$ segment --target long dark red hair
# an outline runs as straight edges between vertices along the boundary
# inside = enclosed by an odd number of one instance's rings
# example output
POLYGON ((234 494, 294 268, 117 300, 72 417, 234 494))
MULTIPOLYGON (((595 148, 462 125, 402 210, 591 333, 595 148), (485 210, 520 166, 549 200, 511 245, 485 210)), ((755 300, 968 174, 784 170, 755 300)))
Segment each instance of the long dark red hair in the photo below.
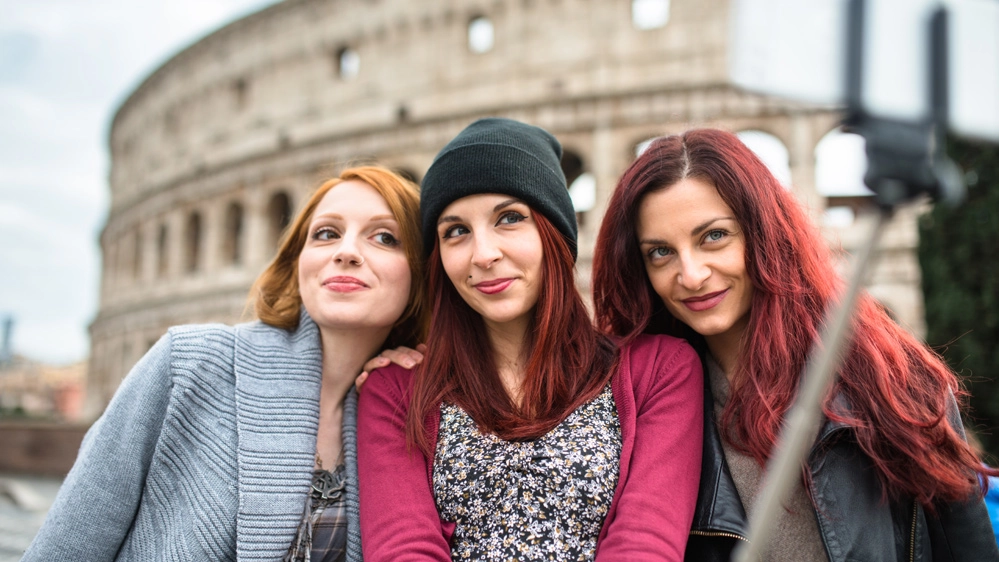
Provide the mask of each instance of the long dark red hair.
POLYGON ((611 376, 615 350, 608 337, 601 335, 593 326, 574 282, 574 260, 567 241, 544 216, 532 209, 532 216, 539 230, 543 252, 542 274, 544 281, 528 334, 528 360, 522 390, 522 404, 513 404, 501 383, 483 320, 461 297, 447 276, 441 261, 438 240, 427 263, 429 291, 433 308, 425 361, 414 372, 412 401, 407 419, 407 440, 428 455, 432 455, 425 427, 426 418, 444 401, 458 405, 473 419, 481 430, 507 440, 526 440, 539 437, 553 428, 579 406, 599 394, 611 376))
MULTIPOLYGON (((794 196, 779 184, 766 167, 735 135, 721 130, 700 129, 656 140, 625 172, 610 200, 597 240, 593 273, 595 316, 600 329, 626 341, 642 332, 670 334, 687 338, 704 353, 704 339, 669 314, 647 278, 636 234, 638 208, 645 196, 690 177, 710 182, 733 211, 746 237, 746 269, 754 288, 749 324, 742 342, 731 394, 720 421, 727 440, 763 465, 769 457, 785 415, 795 397, 810 348, 816 342, 826 308, 836 297, 843 284, 835 271, 828 246, 794 196)), ((963 501, 979 489, 977 475, 990 472, 947 419, 950 396, 966 399, 957 379, 938 356, 890 319, 874 299, 865 294, 857 304, 852 337, 836 386, 823 405, 826 417, 850 425, 860 448, 873 460, 887 497, 911 496, 928 508, 935 501, 963 501), (850 406, 849 411, 831 405, 835 395, 842 395, 850 406)))

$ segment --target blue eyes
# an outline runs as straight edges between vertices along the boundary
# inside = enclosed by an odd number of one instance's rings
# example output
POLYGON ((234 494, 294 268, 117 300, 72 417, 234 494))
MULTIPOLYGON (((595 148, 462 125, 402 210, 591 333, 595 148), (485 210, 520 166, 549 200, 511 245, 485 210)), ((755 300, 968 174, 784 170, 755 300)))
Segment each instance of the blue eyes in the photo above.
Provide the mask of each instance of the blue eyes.
MULTIPOLYGON (((509 225, 513 225, 521 222, 527 219, 527 216, 519 212, 510 210, 501 214, 496 222, 496 226, 509 225)), ((441 239, 450 239, 465 235, 471 232, 469 228, 461 224, 456 224, 445 229, 441 235, 441 239)))
POLYGON ((459 225, 455 225, 446 229, 442 235, 442 239, 447 239, 452 238, 466 234, 470 231, 463 226, 459 225))
POLYGON ((501 215, 498 224, 514 224, 522 221, 527 218, 523 215, 515 211, 511 211, 501 215))
MULTIPOLYGON (((713 246, 713 243, 722 242, 731 234, 727 231, 722 229, 716 229, 706 232, 701 240, 701 244, 708 244, 713 246)), ((666 246, 657 246, 649 249, 646 254, 647 258, 654 261, 662 260, 674 254, 674 250, 666 246)))

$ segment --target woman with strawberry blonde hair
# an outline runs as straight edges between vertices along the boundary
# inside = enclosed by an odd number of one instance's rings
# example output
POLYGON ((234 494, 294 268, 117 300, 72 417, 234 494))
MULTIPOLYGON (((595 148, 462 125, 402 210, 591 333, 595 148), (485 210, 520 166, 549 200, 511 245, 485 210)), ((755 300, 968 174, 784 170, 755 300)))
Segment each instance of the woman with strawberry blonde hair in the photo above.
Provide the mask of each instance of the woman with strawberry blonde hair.
POLYGON ((411 183, 383 167, 349 168, 317 189, 284 235, 277 255, 250 291, 259 321, 234 326, 206 325, 174 327, 136 364, 103 414, 86 435, 77 460, 24 560, 137 561, 252 560, 332 562, 361 560, 356 457, 356 393, 351 389, 365 362, 385 346, 413 346, 424 338, 426 327, 417 190, 411 183))
MULTIPOLYGON (((593 279, 595 314, 600 329, 627 342, 648 334, 669 334, 687 339, 701 353, 707 377, 703 457, 699 496, 687 550, 687 561, 728 561, 735 544, 747 537, 746 517, 757 499, 764 468, 795 395, 811 348, 816 344, 826 309, 842 288, 826 244, 795 199, 735 135, 720 130, 698 129, 655 140, 624 174, 612 196, 596 244, 593 279)), ((798 483, 779 518, 763 560, 898 561, 999 560, 978 482, 991 472, 965 440, 955 397, 964 398, 956 377, 931 350, 893 322, 872 297, 859 298, 850 341, 836 384, 823 403, 824 419, 798 483)))

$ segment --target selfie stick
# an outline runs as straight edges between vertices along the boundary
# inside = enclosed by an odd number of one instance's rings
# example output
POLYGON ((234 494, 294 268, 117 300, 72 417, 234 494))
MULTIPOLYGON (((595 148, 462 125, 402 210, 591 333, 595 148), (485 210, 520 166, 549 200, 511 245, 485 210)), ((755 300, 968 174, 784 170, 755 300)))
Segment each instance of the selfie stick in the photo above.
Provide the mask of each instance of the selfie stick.
POLYGON ((806 456, 818 432, 822 411, 822 402, 835 382, 844 344, 849 340, 854 304, 873 262, 872 255, 896 205, 926 193, 940 200, 956 203, 962 199, 964 188, 958 168, 943 156, 947 101, 946 36, 946 11, 938 9, 931 20, 930 81, 931 115, 921 122, 904 122, 873 116, 863 110, 861 100, 865 0, 849 0, 847 22, 847 114, 843 124, 865 137, 869 168, 864 181, 874 192, 878 208, 877 218, 866 243, 858 252, 850 282, 839 303, 828 310, 819 346, 813 346, 795 403, 788 412, 773 455, 768 463, 761 490, 750 516, 748 542, 739 542, 733 555, 735 562, 758 562, 773 530, 773 525, 793 486, 801 481, 806 456))

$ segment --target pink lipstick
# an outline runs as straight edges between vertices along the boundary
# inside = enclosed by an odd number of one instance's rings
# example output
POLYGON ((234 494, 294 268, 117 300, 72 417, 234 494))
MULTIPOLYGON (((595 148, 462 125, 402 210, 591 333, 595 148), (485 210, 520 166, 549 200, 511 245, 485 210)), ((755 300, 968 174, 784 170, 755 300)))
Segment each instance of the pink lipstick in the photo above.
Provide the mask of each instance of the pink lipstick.
POLYGON ((502 278, 504 279, 499 279, 484 281, 474 285, 475 288, 481 292, 490 295, 500 293, 510 286, 514 280, 513 278, 502 278))
POLYGON ((720 291, 697 297, 686 298, 681 301, 689 310, 696 312, 704 311, 712 308, 719 304, 724 298, 728 292, 728 288, 727 290, 720 291))
POLYGON ((348 276, 336 276, 325 279, 323 283, 324 287, 334 292, 345 293, 353 292, 369 288, 366 284, 356 278, 348 276))

